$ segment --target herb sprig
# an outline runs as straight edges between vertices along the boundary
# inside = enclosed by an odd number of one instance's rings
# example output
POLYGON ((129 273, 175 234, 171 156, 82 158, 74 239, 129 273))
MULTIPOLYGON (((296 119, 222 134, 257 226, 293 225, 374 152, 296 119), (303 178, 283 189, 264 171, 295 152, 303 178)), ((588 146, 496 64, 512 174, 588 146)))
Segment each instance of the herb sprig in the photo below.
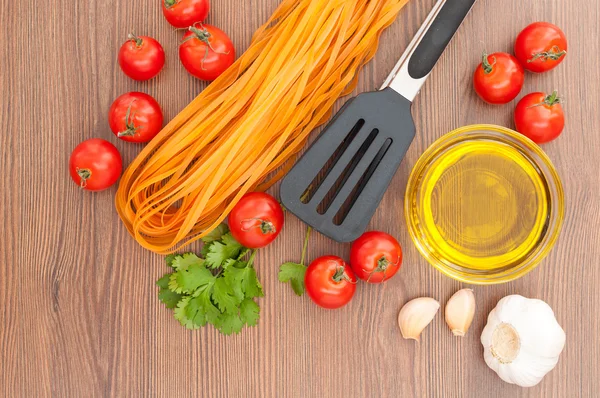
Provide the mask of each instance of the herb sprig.
POLYGON ((304 281, 307 268, 305 265, 305 261, 309 239, 312 229, 311 227, 308 227, 305 237, 300 263, 288 262, 281 265, 278 277, 280 282, 287 283, 289 282, 294 292, 298 296, 302 296, 305 291, 305 285, 304 281))
POLYGON ((265 296, 253 264, 257 252, 245 248, 232 237, 226 225, 222 224, 203 239, 204 245, 200 256, 193 253, 176 254, 167 256, 166 261, 173 271, 165 275, 156 282, 159 288, 158 296, 168 309, 174 309, 174 317, 184 326, 189 329, 198 329, 210 324, 225 335, 240 332, 244 327, 257 325, 260 315, 260 309, 254 298, 265 296), (244 261, 250 251, 249 259, 244 261))

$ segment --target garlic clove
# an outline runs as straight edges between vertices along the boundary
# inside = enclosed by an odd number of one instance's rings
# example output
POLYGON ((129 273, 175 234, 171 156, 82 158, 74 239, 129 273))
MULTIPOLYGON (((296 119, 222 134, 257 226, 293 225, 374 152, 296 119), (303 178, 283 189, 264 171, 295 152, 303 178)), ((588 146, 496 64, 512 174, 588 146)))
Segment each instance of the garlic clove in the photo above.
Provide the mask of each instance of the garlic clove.
POLYGON ((476 307, 475 298, 472 289, 461 289, 450 298, 445 309, 445 316, 446 322, 454 335, 462 337, 466 334, 472 322, 476 307))
POLYGON ((404 305, 400 311, 398 318, 399 325, 403 338, 416 340, 418 343, 420 340, 420 334, 433 319, 440 308, 440 304, 435 299, 427 297, 420 298, 414 299, 404 305))

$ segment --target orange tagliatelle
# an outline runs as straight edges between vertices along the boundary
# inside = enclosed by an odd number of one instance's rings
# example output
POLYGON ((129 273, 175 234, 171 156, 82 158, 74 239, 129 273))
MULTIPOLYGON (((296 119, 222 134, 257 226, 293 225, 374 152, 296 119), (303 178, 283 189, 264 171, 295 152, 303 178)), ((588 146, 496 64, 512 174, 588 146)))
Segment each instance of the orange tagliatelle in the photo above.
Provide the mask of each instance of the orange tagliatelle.
POLYGON ((381 32, 392 23, 400 10, 408 0, 284 0, 266 24, 255 33, 249 48, 226 72, 210 85, 164 128, 158 136, 146 146, 124 173, 116 197, 116 209, 129 231, 142 246, 157 253, 171 253, 200 238, 220 224, 243 195, 249 191, 266 189, 287 172, 313 129, 327 121, 336 100, 354 89, 359 71, 375 54, 381 32))

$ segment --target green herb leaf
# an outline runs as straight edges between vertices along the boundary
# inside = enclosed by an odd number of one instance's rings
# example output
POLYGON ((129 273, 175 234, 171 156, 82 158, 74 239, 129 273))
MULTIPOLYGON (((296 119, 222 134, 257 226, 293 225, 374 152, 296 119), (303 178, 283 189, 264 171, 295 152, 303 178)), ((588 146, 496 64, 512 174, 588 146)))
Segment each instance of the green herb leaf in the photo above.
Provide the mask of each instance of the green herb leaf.
MULTIPOLYGON (((207 303, 205 303, 205 314, 207 321, 213 325, 217 323, 218 319, 221 315, 221 313, 215 305, 209 299, 207 303)), ((202 294, 201 297, 203 296, 202 294)))
POLYGON ((169 289, 160 289, 159 292, 158 297, 161 302, 163 302, 166 307, 170 309, 174 309, 183 296, 179 294, 174 292, 169 289))
POLYGON ((293 279, 290 282, 291 286, 293 290, 297 296, 301 296, 303 295, 305 291, 305 287, 304 282, 303 280, 293 279))
POLYGON ((225 272, 225 277, 233 288, 234 291, 237 297, 242 297, 251 298, 264 296, 262 286, 258 280, 256 272, 254 268, 246 266, 245 268, 229 267, 225 272))
POLYGON ((170 276, 172 274, 165 274, 165 275, 158 280, 157 280, 156 284, 159 288, 164 289, 168 289, 168 285, 170 276))
POLYGON ((278 277, 281 282, 290 282, 293 289, 296 295, 301 296, 303 295, 305 290, 304 281, 306 271, 307 267, 303 266, 305 265, 289 262, 281 265, 280 270, 278 277))
POLYGON ((231 287, 234 293, 238 300, 243 300, 245 296, 241 284, 243 277, 244 269, 238 267, 234 265, 227 268, 224 272, 223 277, 231 287))
POLYGON ((228 246, 228 247, 235 248, 237 251, 236 255, 232 255, 231 257, 236 257, 236 256, 243 247, 239 242, 237 242, 231 233, 226 233, 228 234, 223 235, 221 240, 224 244, 228 246))
POLYGON ((173 259, 172 263, 172 267, 178 270, 182 270, 187 269, 190 265, 195 264, 200 264, 204 261, 193 253, 186 253, 182 255, 178 255, 173 259))
POLYGON ((171 309, 175 308, 182 296, 179 294, 170 290, 168 286, 170 274, 166 274, 156 282, 157 286, 160 288, 158 295, 160 301, 164 303, 166 307, 171 309))
POLYGON ((230 267, 236 266, 238 263, 239 262, 235 259, 231 258, 226 260, 225 260, 222 265, 222 268, 225 270, 229 268, 230 267))
POLYGON ((254 268, 248 267, 245 268, 244 277, 242 284, 242 288, 245 294, 245 297, 248 298, 263 297, 264 295, 261 283, 258 279, 257 274, 254 268))
POLYGON ((196 297, 201 301, 205 314, 206 318, 208 322, 214 325, 217 321, 219 316, 221 315, 221 311, 216 307, 211 298, 212 288, 211 289, 199 290, 195 293, 195 297, 196 297))
POLYGON ((223 223, 219 225, 219 226, 204 237, 201 240, 206 243, 211 243, 209 242, 217 241, 222 239, 223 235, 227 234, 229 231, 228 225, 224 223, 223 223))
POLYGON ((207 323, 206 315, 204 307, 204 300, 200 297, 192 297, 185 308, 185 314, 186 318, 192 322, 194 326, 204 327, 207 323))
POLYGON ((185 269, 182 269, 172 274, 169 281, 169 288, 176 293, 192 293, 199 288, 203 290, 211 287, 215 283, 216 277, 201 263, 197 264, 193 264, 185 269))
POLYGON ((172 267, 170 268, 175 268, 173 265, 173 263, 175 259, 177 256, 176 254, 170 254, 165 257, 166 262, 167 266, 172 267))
POLYGON ((250 299, 246 299, 240 303, 240 316, 241 320, 249 326, 256 326, 260 317, 259 312, 260 314, 260 307, 256 304, 254 300, 250 299))
POLYGON ((206 266, 215 269, 220 267, 227 259, 236 258, 244 247, 239 243, 228 233, 222 237, 221 241, 214 241, 210 246, 206 255, 206 266))
POLYGON ((211 243, 204 243, 204 244, 201 250, 201 253, 200 253, 203 258, 207 258, 206 257, 210 251, 210 248, 214 242, 209 242, 211 243))
MULTIPOLYGON (((296 295, 301 296, 305 293, 305 286, 304 281, 307 267, 304 264, 305 260, 312 228, 308 226, 304 241, 300 263, 287 262, 280 266, 280 271, 278 277, 280 281, 285 283, 290 282, 292 288, 296 295)), ((307 189, 305 196, 309 195, 309 191, 307 189)))
POLYGON ((220 316, 217 323, 216 327, 218 328, 220 332, 226 335, 229 335, 233 333, 238 333, 243 329, 244 324, 237 313, 233 314, 229 313, 225 313, 220 316))
POLYGON ((186 314, 186 308, 193 297, 187 296, 183 297, 174 310, 174 316, 180 323, 182 325, 191 330, 200 328, 200 326, 194 324, 193 321, 188 318, 186 314))
POLYGON ((215 283, 213 288, 212 297, 215 303, 220 310, 225 313, 237 313, 240 300, 236 296, 232 288, 229 284, 225 278, 218 278, 215 283))

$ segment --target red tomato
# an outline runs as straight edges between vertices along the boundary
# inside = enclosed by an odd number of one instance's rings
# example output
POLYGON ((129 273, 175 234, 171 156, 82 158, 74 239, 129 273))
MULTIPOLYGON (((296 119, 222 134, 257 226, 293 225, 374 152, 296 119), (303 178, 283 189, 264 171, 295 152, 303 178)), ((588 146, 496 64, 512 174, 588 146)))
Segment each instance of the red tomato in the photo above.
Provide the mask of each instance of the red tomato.
POLYGON ((530 71, 540 73, 553 69, 563 61, 567 52, 567 42, 565 34, 555 25, 545 22, 536 22, 529 25, 518 34, 515 44, 515 53, 516 57, 524 68, 530 71))
POLYGON ((524 82, 524 71, 516 58, 509 54, 500 52, 487 55, 484 51, 482 63, 477 68, 474 75, 474 88, 478 95, 485 101, 491 104, 504 104, 509 102, 515 98, 520 92, 524 82))
POLYGON ((162 69, 165 63, 165 54, 162 46, 155 39, 145 36, 137 36, 130 34, 127 41, 123 44, 119 52, 118 60, 122 70, 126 75, 135 80, 140 81, 148 80, 156 76, 162 69))
POLYGON ((72 179, 82 188, 91 191, 100 191, 108 188, 114 184, 120 176, 122 171, 122 159, 116 147, 108 141, 96 138, 87 140, 78 145, 71 154, 69 165, 69 169, 72 179))
POLYGON ((277 200, 269 194, 258 192, 252 192, 243 196, 230 213, 228 219, 228 224, 231 232, 234 238, 245 247, 253 249, 261 248, 266 246, 273 242, 280 233, 284 223, 284 215, 281 206, 277 200))
POLYGON ((342 307, 350 302, 355 292, 357 279, 352 270, 344 261, 342 258, 335 256, 324 256, 318 258, 312 262, 306 270, 305 279, 305 284, 308 295, 316 304, 324 308, 331 309, 336 309, 342 307))
POLYGON ((230 39, 222 30, 210 25, 197 24, 189 27, 188 32, 184 35, 183 40, 179 48, 179 53, 180 59, 187 71, 194 76, 202 80, 210 81, 214 80, 218 77, 230 66, 235 62, 235 49, 230 39))
POLYGON ((185 28, 204 21, 208 15, 210 6, 209 4, 209 0, 161 0, 163 13, 168 22, 173 26, 177 28, 185 28))
POLYGON ((520 100, 515 110, 515 123, 517 131, 539 144, 548 142, 553 140, 559 136, 563 130, 565 122, 564 115, 560 99, 555 90, 551 95, 547 95, 541 92, 532 93, 527 95, 520 100))
POLYGON ((139 92, 132 92, 119 96, 113 103, 109 112, 109 124, 111 129, 116 136, 125 141, 131 142, 142 143, 148 142, 158 134, 162 128, 163 124, 163 115, 160 106, 154 98, 147 94, 139 92))
POLYGON ((350 264, 357 277, 370 283, 380 283, 389 279, 397 273, 400 268, 402 261, 402 250, 400 245, 396 239, 390 235, 383 232, 372 231, 365 233, 352 244, 350 258, 350 264))

